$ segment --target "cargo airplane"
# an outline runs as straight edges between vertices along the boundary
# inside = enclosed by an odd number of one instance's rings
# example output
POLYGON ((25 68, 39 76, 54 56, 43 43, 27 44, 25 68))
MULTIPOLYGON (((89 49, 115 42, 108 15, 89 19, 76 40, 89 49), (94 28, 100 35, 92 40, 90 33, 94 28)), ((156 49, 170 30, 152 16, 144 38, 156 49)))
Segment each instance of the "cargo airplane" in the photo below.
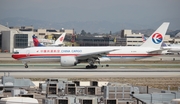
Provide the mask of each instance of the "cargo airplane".
POLYGON ((62 67, 67 66, 75 66, 80 63, 85 62, 89 63, 90 64, 85 67, 88 68, 97 68, 97 65, 95 65, 95 62, 105 61, 114 60, 118 61, 121 60, 129 60, 140 59, 148 57, 156 56, 161 54, 163 50, 161 47, 164 37, 169 25, 169 22, 164 22, 141 46, 111 46, 91 47, 33 47, 27 48, 20 50, 12 55, 13 59, 21 60, 24 64, 26 69, 27 67, 28 69, 28 62, 34 62, 32 61, 41 62, 45 62, 43 61, 50 62, 60 62, 62 67))
MULTIPOLYGON (((62 46, 63 44, 63 43, 66 33, 63 33, 63 34, 59 36, 59 37, 55 42, 54 44, 48 45, 51 46, 62 46)), ((36 47, 44 46, 45 45, 41 44, 37 38, 38 37, 34 35, 32 36, 34 45, 36 47)))

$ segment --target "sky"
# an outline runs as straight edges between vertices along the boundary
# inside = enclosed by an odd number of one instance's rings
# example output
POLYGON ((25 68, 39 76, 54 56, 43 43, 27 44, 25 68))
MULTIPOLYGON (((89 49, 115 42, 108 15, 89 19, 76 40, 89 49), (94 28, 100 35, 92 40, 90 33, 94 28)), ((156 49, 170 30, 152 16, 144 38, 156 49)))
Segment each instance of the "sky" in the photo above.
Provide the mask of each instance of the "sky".
MULTIPOLYGON (((132 24, 140 24, 152 26, 154 23, 156 27, 160 25, 161 24, 155 24, 163 21, 172 22, 173 28, 174 29, 180 29, 180 0, 0 0, 0 19, 10 18, 15 17, 19 17, 37 20, 49 21, 54 22, 69 22, 74 21, 78 22, 95 21, 99 21, 118 22, 125 21, 132 24)), ((153 28, 155 27, 151 27, 149 28, 153 28)))

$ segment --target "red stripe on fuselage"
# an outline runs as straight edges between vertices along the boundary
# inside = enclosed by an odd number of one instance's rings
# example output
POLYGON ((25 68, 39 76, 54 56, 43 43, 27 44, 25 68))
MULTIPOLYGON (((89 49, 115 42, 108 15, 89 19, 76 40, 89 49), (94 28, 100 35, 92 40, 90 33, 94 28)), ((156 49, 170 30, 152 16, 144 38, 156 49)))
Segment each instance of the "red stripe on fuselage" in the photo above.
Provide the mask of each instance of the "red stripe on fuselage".
POLYGON ((161 54, 109 54, 106 56, 156 56, 161 54))
MULTIPOLYGON (((12 58, 17 59, 26 58, 36 56, 77 56, 80 54, 14 54, 13 53, 12 58)), ((156 56, 161 54, 109 54, 106 56, 156 56)))
POLYGON ((12 58, 17 59, 26 58, 36 56, 77 56, 79 54, 14 54, 13 53, 12 58))

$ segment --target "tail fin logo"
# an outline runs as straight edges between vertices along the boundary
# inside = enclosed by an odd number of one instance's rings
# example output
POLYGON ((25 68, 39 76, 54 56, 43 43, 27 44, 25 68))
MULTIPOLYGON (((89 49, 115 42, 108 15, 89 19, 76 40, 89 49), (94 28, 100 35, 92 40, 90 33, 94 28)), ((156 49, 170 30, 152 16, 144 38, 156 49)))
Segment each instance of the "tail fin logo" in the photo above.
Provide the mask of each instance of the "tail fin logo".
POLYGON ((61 36, 60 41, 63 41, 64 37, 62 37, 61 36))
POLYGON ((32 36, 33 40, 34 46, 43 46, 41 43, 40 44, 37 38, 38 37, 34 35, 32 36))
POLYGON ((163 38, 161 34, 159 33, 155 33, 154 35, 153 33, 152 40, 155 44, 158 44, 162 42, 163 40, 163 38))

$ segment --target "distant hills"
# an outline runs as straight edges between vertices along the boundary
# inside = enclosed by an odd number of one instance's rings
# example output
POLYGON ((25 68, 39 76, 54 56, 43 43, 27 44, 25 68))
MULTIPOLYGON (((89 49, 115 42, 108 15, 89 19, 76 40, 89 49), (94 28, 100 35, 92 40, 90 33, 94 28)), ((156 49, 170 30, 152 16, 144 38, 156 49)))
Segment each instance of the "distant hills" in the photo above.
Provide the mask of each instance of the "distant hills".
MULTIPOLYGON (((162 22, 159 21, 158 23, 152 23, 148 25, 142 25, 142 23, 137 24, 133 23, 123 22, 125 21, 120 22, 116 22, 102 21, 87 21, 83 22, 78 21, 60 22, 62 21, 56 22, 46 21, 30 19, 26 18, 14 17, 11 18, 7 18, 3 19, 0 20, 0 24, 7 26, 8 24, 8 28, 10 26, 32 26, 35 28, 42 28, 55 29, 59 29, 63 28, 68 29, 73 29, 78 33, 82 32, 81 31, 81 30, 85 30, 86 32, 95 33, 102 33, 100 34, 106 33, 110 33, 110 30, 112 33, 116 33, 122 30, 123 29, 130 29, 134 31, 132 32, 138 33, 142 33, 146 35, 152 34, 155 31, 152 29, 147 29, 150 27, 154 28, 155 30, 162 22)), ((178 30, 174 31, 170 31, 170 30, 168 31, 171 36, 173 36, 180 31, 178 30)))
POLYGON ((170 31, 166 33, 171 36, 172 37, 173 37, 179 33, 180 31, 180 30, 176 30, 174 31, 170 31))
MULTIPOLYGON (((141 33, 145 35, 145 36, 149 36, 156 30, 150 29, 145 29, 143 30, 133 30, 133 33, 137 33, 135 34, 141 33)), ((176 37, 174 36, 180 32, 180 30, 176 30, 172 31, 173 30, 168 30, 166 34, 171 36, 172 37, 176 37)))
POLYGON ((87 32, 95 33, 93 32, 100 33, 109 33, 110 31, 115 32, 119 31, 126 28, 127 29, 138 29, 144 27, 148 27, 146 26, 137 24, 137 25, 130 23, 122 22, 118 22, 100 21, 87 21, 83 22, 77 21, 61 22, 62 21, 57 22, 45 21, 40 20, 36 20, 24 18, 15 17, 13 18, 8 18, 2 19, 0 20, 0 24, 4 25, 13 26, 31 26, 31 25, 35 28, 50 28, 59 29, 63 28, 68 29, 75 29, 75 31, 80 32, 81 30, 85 30, 87 32), (135 27, 137 28, 134 28, 135 27))

